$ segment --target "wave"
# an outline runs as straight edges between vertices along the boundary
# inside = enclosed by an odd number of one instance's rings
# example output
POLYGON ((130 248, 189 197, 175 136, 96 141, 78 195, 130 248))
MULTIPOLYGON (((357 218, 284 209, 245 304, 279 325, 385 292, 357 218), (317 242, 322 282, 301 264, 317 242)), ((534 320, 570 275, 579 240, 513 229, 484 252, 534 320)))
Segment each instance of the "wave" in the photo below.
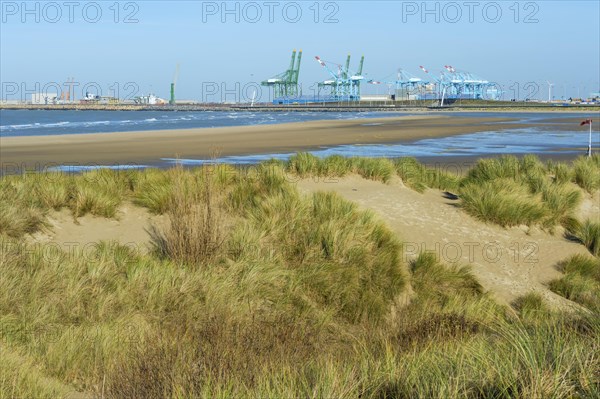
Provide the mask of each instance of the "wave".
POLYGON ((47 123, 46 124, 38 123, 20 124, 0 126, 0 131, 23 130, 23 129, 40 128, 53 127, 64 126, 69 124, 72 122, 64 121, 63 122, 47 123))
MULTIPOLYGON (((121 112, 115 113, 102 111, 96 112, 87 112, 73 111, 69 116, 69 111, 65 112, 40 111, 39 115, 35 110, 27 113, 21 113, 7 124, 3 125, 6 119, 0 122, 0 133, 4 136, 31 136, 51 134, 98 133, 116 131, 142 131, 148 129, 199 128, 251 125, 259 125, 307 121, 323 119, 347 119, 359 117, 350 113, 328 114, 313 112, 304 113, 290 112, 277 113, 263 112, 247 112, 225 111, 195 112, 143 113, 125 114, 121 112), (24 118, 36 118, 41 114, 45 120, 33 122, 24 118), (57 121, 52 118, 62 118, 57 121)), ((361 115, 366 118, 372 115, 366 113, 361 115)))

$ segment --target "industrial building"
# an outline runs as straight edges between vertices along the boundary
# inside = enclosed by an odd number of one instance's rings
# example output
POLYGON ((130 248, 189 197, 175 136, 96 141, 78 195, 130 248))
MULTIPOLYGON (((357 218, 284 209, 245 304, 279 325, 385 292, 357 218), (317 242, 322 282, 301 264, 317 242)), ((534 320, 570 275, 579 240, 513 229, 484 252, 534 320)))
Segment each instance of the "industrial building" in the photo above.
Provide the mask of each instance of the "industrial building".
POLYGON ((43 105, 54 104, 58 103, 59 99, 59 97, 57 93, 32 93, 31 96, 31 104, 38 105, 43 105))

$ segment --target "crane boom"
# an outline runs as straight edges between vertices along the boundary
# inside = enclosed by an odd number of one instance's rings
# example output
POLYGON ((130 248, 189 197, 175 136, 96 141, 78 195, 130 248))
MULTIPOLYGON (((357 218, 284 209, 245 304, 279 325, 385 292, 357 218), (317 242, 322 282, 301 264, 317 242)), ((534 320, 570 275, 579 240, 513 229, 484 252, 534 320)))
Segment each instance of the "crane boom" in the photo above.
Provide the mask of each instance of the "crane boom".
POLYGON ((363 66, 364 62, 364 54, 361 58, 358 69, 357 74, 358 75, 362 75, 363 66))
POLYGON ((292 53, 289 69, 288 67, 288 74, 289 74, 288 78, 292 78, 293 76, 293 72, 295 64, 296 52, 295 48, 292 53))
POLYGON ((333 78, 337 80, 340 77, 332 71, 319 56, 315 56, 315 58, 319 63, 322 67, 324 67, 333 78))
POLYGON ((343 79, 347 79, 348 77, 349 68, 351 56, 350 57, 350 53, 347 57, 347 58, 344 71, 343 72, 343 76, 342 74, 343 79))
POLYGON ((296 84, 298 83, 299 74, 302 56, 302 51, 301 49, 298 53, 296 65, 294 69, 293 68, 292 79, 293 83, 296 84))

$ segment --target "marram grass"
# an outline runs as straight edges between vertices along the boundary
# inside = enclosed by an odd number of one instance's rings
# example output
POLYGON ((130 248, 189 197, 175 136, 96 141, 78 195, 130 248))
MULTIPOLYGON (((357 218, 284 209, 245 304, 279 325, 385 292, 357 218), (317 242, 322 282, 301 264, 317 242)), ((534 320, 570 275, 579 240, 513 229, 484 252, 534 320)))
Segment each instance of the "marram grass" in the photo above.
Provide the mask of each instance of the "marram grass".
POLYGON ((487 212, 480 218, 497 223, 566 223, 579 200, 575 178, 559 177, 532 157, 519 161, 510 158, 482 166, 464 179, 429 170, 410 160, 317 159, 300 155, 288 163, 270 162, 243 171, 215 165, 197 169, 152 170, 128 173, 105 171, 79 175, 53 175, 54 185, 40 175, 0 179, 0 352, 0 397, 73 397, 75 391, 89 397, 120 398, 245 397, 344 397, 591 398, 600 396, 598 264, 593 256, 568 259, 561 268, 565 276, 549 286, 556 292, 588 309, 581 313, 552 311, 539 296, 530 293, 515 304, 516 312, 495 302, 465 265, 445 265, 429 253, 407 263, 402 257, 402 243, 375 215, 332 193, 299 194, 286 173, 308 176, 341 176, 352 173, 387 182, 397 175, 410 187, 457 191, 469 212, 487 212), (65 251, 26 244, 22 235, 41 229, 48 210, 66 208, 78 216, 88 213, 111 218, 125 200, 167 216, 171 223, 156 227, 158 250, 148 253, 107 241, 86 250, 65 251))

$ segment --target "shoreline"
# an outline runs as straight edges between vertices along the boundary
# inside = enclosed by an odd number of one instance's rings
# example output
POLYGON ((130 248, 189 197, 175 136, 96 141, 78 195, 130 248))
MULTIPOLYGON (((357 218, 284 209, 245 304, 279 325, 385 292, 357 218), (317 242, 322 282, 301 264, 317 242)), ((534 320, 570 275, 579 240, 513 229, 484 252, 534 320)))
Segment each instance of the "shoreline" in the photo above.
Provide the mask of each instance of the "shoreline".
POLYGON ((209 159, 216 154, 220 157, 236 155, 262 154, 304 151, 339 145, 394 143, 472 133, 496 129, 519 128, 519 124, 502 124, 498 122, 512 122, 512 118, 465 118, 436 115, 432 116, 408 116, 343 120, 325 120, 265 125, 125 132, 77 134, 45 136, 0 137, 0 157, 3 171, 10 165, 25 169, 40 169, 47 165, 62 165, 66 164, 85 165, 124 164, 136 165, 143 164, 155 165, 162 158, 182 158, 209 159))
MULTIPOLYGON (((308 121, 279 124, 124 132, 75 134, 37 136, 0 137, 0 175, 19 173, 29 170, 45 170, 49 167, 64 165, 75 166, 96 165, 132 165, 165 166, 161 158, 208 159, 219 157, 291 153, 314 150, 343 145, 359 145, 405 143, 426 139, 454 136, 480 132, 533 127, 537 123, 521 123, 515 118, 486 116, 478 117, 465 117, 445 115, 411 115, 390 117, 308 121)), ((454 163, 456 157, 436 157, 436 162, 454 163)), ((554 156, 573 160, 577 155, 567 153, 554 156)), ((434 159, 427 157, 421 157, 427 162, 434 159)), ((470 161, 476 157, 466 156, 470 161)))
POLYGON ((149 105, 119 104, 114 105, 108 104, 80 104, 40 105, 28 104, 16 105, 0 104, 0 110, 32 110, 63 111, 126 111, 133 112, 154 111, 175 112, 179 111, 196 112, 216 111, 231 112, 369 112, 404 112, 427 113, 433 112, 448 113, 476 112, 517 113, 600 113, 600 104, 578 104, 565 106, 561 105, 541 105, 537 103, 530 104, 526 103, 516 104, 512 103, 500 104, 452 104, 441 107, 433 105, 377 102, 363 102, 354 105, 329 103, 305 105, 288 105, 258 104, 253 106, 245 104, 211 104, 149 105))

